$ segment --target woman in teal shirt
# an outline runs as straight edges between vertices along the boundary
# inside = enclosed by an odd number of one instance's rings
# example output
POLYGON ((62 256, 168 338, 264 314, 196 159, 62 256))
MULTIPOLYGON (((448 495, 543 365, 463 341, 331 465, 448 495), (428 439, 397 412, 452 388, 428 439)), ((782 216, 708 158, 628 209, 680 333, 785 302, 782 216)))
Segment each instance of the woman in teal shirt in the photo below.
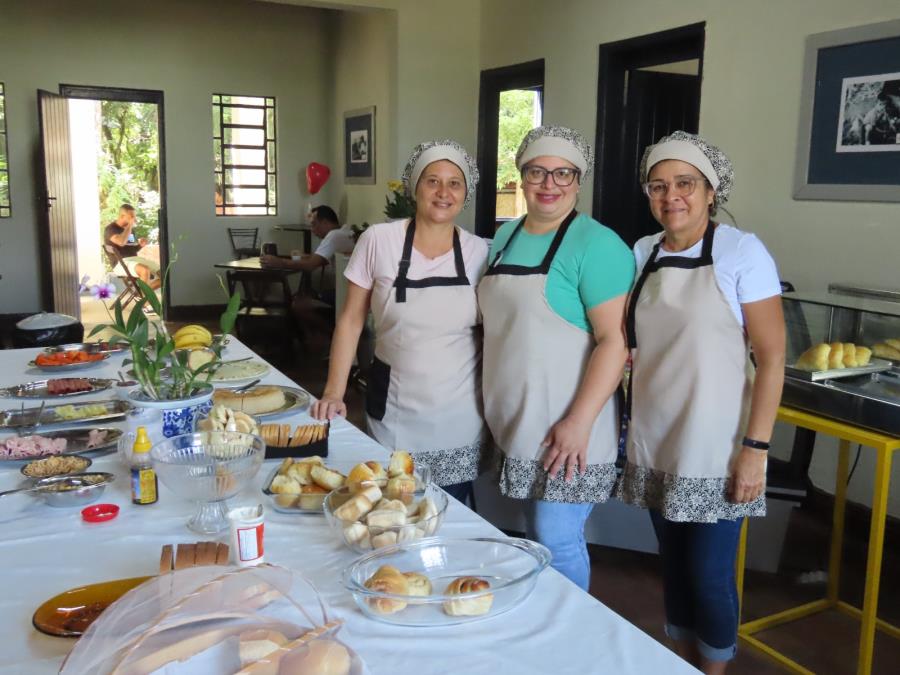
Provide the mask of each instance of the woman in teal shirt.
POLYGON ((594 504, 606 501, 614 487, 619 418, 613 394, 621 378, 627 352, 622 325, 626 298, 634 277, 634 255, 614 232, 575 209, 580 186, 592 167, 592 149, 578 132, 557 125, 534 128, 523 140, 516 157, 527 207, 527 216, 502 226, 495 236, 488 269, 478 289, 484 329, 483 383, 486 421, 503 458, 500 479, 501 494, 524 500, 528 535, 546 545, 553 554, 553 566, 583 588, 588 588, 590 569, 584 537, 584 524, 594 504))

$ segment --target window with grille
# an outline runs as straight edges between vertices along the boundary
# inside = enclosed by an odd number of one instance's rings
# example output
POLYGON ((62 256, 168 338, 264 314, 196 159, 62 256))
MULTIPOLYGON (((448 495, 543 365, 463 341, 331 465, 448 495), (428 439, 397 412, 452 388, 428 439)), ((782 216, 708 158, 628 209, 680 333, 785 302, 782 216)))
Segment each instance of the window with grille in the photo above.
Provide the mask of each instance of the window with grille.
POLYGON ((11 211, 7 145, 7 136, 5 106, 5 88, 3 83, 0 83, 0 218, 11 217, 11 211))
POLYGON ((215 213, 222 216, 245 215, 277 215, 276 130, 275 98, 213 94, 212 99, 213 123, 213 140, 215 160, 215 213))

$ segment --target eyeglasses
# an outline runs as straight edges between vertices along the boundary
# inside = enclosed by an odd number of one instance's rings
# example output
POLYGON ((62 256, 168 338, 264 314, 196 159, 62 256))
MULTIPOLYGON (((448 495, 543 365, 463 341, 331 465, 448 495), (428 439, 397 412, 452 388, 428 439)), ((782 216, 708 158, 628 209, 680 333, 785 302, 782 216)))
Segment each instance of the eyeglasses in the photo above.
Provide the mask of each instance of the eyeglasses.
POLYGON ((671 185, 674 196, 684 198, 693 194, 699 181, 704 180, 699 177, 688 175, 674 177, 676 179, 671 183, 660 180, 656 180, 648 182, 643 185, 644 192, 650 200, 661 200, 665 198, 671 185))
POLYGON ((545 168, 537 165, 526 165, 522 170, 522 176, 527 183, 534 185, 539 185, 544 183, 548 174, 552 176, 553 182, 558 186, 563 187, 570 186, 581 172, 577 169, 566 167, 561 167, 551 170, 545 168))

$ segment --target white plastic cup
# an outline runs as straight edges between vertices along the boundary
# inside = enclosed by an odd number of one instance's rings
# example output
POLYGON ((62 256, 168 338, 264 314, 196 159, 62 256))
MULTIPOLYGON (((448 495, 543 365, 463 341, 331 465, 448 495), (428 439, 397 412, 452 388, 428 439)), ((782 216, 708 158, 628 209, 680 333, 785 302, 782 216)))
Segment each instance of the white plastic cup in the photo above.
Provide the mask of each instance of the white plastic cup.
POLYGON ((231 540, 231 548, 233 563, 242 567, 257 565, 264 562, 264 507, 260 504, 254 507, 242 507, 229 510, 228 517, 230 522, 231 540))

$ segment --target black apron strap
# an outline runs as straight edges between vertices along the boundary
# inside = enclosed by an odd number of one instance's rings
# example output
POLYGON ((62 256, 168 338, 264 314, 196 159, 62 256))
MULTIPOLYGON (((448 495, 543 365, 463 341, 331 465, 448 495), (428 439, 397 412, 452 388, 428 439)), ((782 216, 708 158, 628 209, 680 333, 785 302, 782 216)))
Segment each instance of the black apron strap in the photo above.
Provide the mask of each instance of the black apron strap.
POLYGON ((458 228, 454 227, 453 236, 453 248, 457 277, 461 281, 465 281, 468 285, 468 277, 467 277, 458 228))
POLYGON ((541 263, 536 266, 506 265, 499 264, 503 255, 523 227, 526 217, 522 218, 502 249, 498 252, 489 266, 485 275, 504 274, 518 275, 547 274, 555 256, 571 224, 578 215, 577 210, 573 209, 561 223, 541 263))
POLYGON ((401 303, 406 302, 406 295, 408 275, 411 259, 415 230, 415 219, 413 216, 407 226, 403 249, 398 268, 398 273, 394 285, 396 289, 396 302, 401 303))

